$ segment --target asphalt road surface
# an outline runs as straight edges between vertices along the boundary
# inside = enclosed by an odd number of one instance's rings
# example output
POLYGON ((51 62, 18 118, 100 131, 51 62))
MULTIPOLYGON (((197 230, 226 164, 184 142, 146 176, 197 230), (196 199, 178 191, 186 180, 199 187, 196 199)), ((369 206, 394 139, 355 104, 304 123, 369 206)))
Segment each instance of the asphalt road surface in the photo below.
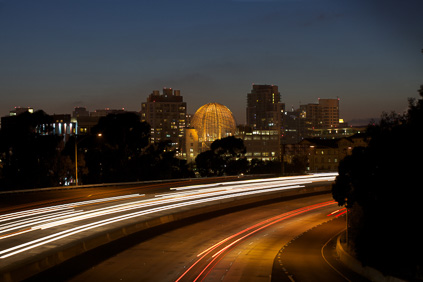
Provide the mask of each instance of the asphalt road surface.
MULTIPOLYGON (((211 183, 219 181, 229 181, 238 180, 240 178, 236 177, 207 178, 169 181, 145 182, 140 182, 132 185, 126 184, 121 185, 93 186, 78 186, 60 187, 49 189, 36 189, 13 192, 4 192, 0 194, 0 214, 8 213, 37 208, 73 202, 105 198, 138 193, 158 193, 167 192, 170 187, 176 187, 188 185, 194 185, 211 183)), ((247 176, 241 179, 249 179, 247 176)))
MULTIPOLYGON (((126 242, 130 247, 122 251, 115 246, 112 252, 105 249, 65 264, 37 278, 45 278, 57 280, 82 281, 271 281, 274 261, 282 247, 290 242, 304 240, 309 243, 301 246, 301 253, 297 255, 296 261, 300 262, 300 274, 312 263, 321 264, 322 257, 311 257, 307 253, 317 241, 318 249, 343 228, 342 216, 338 220, 341 224, 326 230, 316 240, 311 233, 320 228, 313 228, 342 213, 329 194, 302 198, 236 211, 200 221, 186 222, 181 226, 175 226, 170 230, 164 230, 161 234, 128 239, 134 242, 126 242), (312 238, 305 238, 311 234, 312 238)), ((333 275, 339 275, 336 270, 329 266, 301 280, 296 268, 287 263, 286 267, 291 275, 301 281, 341 281, 332 279, 333 275)), ((290 279, 285 275, 278 278, 290 279)))
MULTIPOLYGON (((334 174, 318 174, 314 175, 247 180, 243 179, 232 182, 203 184, 174 187, 168 184, 148 187, 148 193, 133 193, 138 191, 124 189, 124 195, 111 197, 86 195, 89 191, 76 191, 72 189, 72 193, 81 192, 84 200, 78 198, 74 203, 69 201, 62 195, 77 196, 66 191, 53 191, 61 194, 60 200, 65 202, 61 204, 53 203, 49 200, 41 205, 39 200, 29 203, 30 208, 23 208, 23 203, 19 205, 19 211, 12 212, 7 205, 8 212, 0 212, 0 274, 8 276, 13 272, 15 279, 24 279, 61 261, 61 250, 70 250, 76 252, 74 247, 86 242, 86 238, 92 238, 91 242, 98 244, 98 239, 110 241, 109 237, 98 237, 108 235, 110 230, 122 230, 127 233, 125 227, 151 220, 152 227, 158 223, 153 221, 162 216, 164 221, 177 210, 190 210, 194 207, 206 207, 225 201, 229 203, 236 198, 275 193, 286 191, 292 195, 296 195, 307 185, 325 185, 334 178, 334 174), (47 264, 42 261, 47 257, 56 255, 60 257, 52 257, 47 264), (33 261, 39 264, 34 267, 24 268, 28 265, 34 265, 33 261)), ((260 210, 252 211, 258 215, 248 213, 240 215, 244 220, 237 223, 235 219, 229 220, 229 225, 211 222, 209 227, 199 227, 199 229, 185 230, 181 238, 207 230, 205 237, 200 240, 186 241, 186 245, 173 242, 171 247, 164 248, 162 254, 176 248, 173 252, 193 250, 197 253, 199 247, 205 246, 212 242, 216 245, 195 260, 188 274, 179 269, 181 279, 195 275, 202 279, 212 275, 219 266, 237 246, 267 229, 292 217, 298 218, 302 214, 312 214, 318 210, 335 205, 334 201, 319 203, 318 207, 308 205, 306 200, 296 206, 279 205, 276 211, 266 214, 261 214, 260 210), (223 230, 213 230, 216 223, 227 227, 223 230), (232 228, 238 224, 238 228, 246 226, 242 229, 232 228), (224 248, 218 253, 213 253, 220 248, 224 248), (214 238, 222 238, 215 243, 214 238)), ((150 233, 152 237, 161 232, 157 229, 139 233, 144 237, 150 233)), ((23 195, 26 200, 31 195, 35 196, 44 195, 44 190, 23 195)), ((136 236, 128 236, 113 245, 132 240, 136 241, 136 236)), ((75 271, 75 265, 80 258, 76 256, 70 269, 75 271)), ((90 245, 84 246, 84 250, 91 250, 90 245)), ((188 266, 191 261, 181 261, 188 266)), ((99 258, 109 257, 100 253, 99 258)), ((107 249, 111 245, 105 245, 103 249, 107 249)), ((178 256, 172 259, 178 261, 178 256)), ((178 227, 176 221, 173 226, 178 227)))
POLYGON ((333 282, 358 281, 369 281, 349 269, 337 259, 335 248, 337 235, 345 230, 345 217, 334 217, 329 221, 324 223, 306 232, 282 248, 275 259, 272 281, 287 281, 329 281, 333 282))

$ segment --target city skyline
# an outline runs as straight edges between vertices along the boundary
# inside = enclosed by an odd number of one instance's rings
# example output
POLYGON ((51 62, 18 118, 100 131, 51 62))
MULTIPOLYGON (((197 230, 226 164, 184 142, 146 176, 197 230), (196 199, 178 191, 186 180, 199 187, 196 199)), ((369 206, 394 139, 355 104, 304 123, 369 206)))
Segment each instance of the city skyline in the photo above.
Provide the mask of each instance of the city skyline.
POLYGON ((423 71, 421 54, 423 29, 423 20, 419 14, 423 5, 421 1, 413 0, 402 3, 391 1, 261 1, 257 0, 219 1, 101 1, 4 1, 0 2, 0 63, 0 116, 7 115, 15 106, 40 108, 49 113, 71 113, 75 106, 85 107, 91 111, 103 108, 124 108, 129 111, 140 111, 141 104, 152 91, 168 87, 181 90, 187 103, 187 113, 193 113, 202 105, 212 102, 224 104, 234 113, 237 123, 244 124, 246 117, 246 96, 253 84, 278 84, 282 102, 286 104, 286 109, 298 108, 300 104, 317 103, 318 98, 340 98, 340 117, 348 121, 356 119, 378 118, 382 112, 395 111, 401 113, 407 109, 409 97, 418 97, 417 90, 422 83, 423 71))

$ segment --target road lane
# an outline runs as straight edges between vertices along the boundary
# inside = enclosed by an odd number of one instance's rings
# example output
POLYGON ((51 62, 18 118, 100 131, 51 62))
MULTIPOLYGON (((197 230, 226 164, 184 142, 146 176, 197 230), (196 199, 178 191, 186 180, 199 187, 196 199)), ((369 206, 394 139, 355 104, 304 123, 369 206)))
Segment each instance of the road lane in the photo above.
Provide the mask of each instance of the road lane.
POLYGON ((130 220, 137 222, 146 218, 150 218, 180 208, 187 208, 243 196, 252 196, 286 190, 293 190, 315 182, 333 181, 334 175, 321 175, 315 175, 269 179, 245 180, 225 183, 194 185, 175 188, 169 191, 155 194, 129 194, 120 198, 112 197, 51 206, 0 215, 0 268, 4 269, 9 265, 26 259, 31 260, 34 255, 52 251, 59 246, 65 246, 89 236, 95 236, 95 232, 104 232, 109 226, 113 228, 118 224, 123 225, 130 220))
MULTIPOLYGON (((235 177, 195 179, 188 179, 160 182, 141 182, 131 185, 123 183, 122 185, 111 185, 92 187, 85 187, 81 186, 77 187, 60 187, 49 189, 42 189, 39 191, 36 189, 13 192, 8 191, 0 192, 0 214, 2 214, 37 208, 74 202, 120 196, 129 194, 144 193, 160 193, 168 191, 169 187, 178 187, 190 185, 206 184, 216 182, 220 182, 237 180, 240 178, 235 177)), ((249 177, 242 177, 248 180, 249 177)))
POLYGON ((354 272, 338 261, 335 249, 336 240, 336 236, 345 230, 345 217, 333 217, 332 219, 306 232, 283 247, 278 254, 275 260, 274 267, 274 276, 271 281, 286 282, 298 281, 296 282, 307 281, 329 281, 333 282, 358 281, 369 281, 354 272))
MULTIPOLYGON (((134 281, 177 281, 190 267, 195 266, 179 281, 194 281, 203 270, 205 275, 200 276, 198 281, 257 281, 269 281, 272 271, 273 260, 282 246, 309 229, 327 220, 327 214, 338 208, 334 204, 288 217, 249 236, 244 240, 233 246, 223 255, 217 258, 217 263, 211 268, 206 267, 214 259, 210 256, 196 265, 195 263, 204 251, 233 235, 245 230, 254 231, 252 227, 270 219, 317 203, 331 201, 331 195, 326 195, 316 196, 291 200, 234 212, 178 228, 146 240, 113 256, 73 277, 69 281, 90 281, 97 280, 106 281, 119 280, 134 281)), ((228 245, 221 245, 222 248, 228 245)))

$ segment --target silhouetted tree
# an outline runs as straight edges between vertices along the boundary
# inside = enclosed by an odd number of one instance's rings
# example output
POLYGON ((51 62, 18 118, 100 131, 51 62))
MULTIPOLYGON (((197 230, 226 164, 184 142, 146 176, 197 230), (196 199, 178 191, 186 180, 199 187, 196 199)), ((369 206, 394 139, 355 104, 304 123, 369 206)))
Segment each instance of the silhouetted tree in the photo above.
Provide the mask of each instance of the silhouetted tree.
POLYGON ((279 161, 263 161, 259 159, 252 159, 250 163, 249 169, 248 172, 250 174, 280 174, 281 172, 281 162, 279 161))
POLYGON ((136 170, 132 173, 137 176, 137 180, 171 179, 186 177, 192 177, 194 176, 192 172, 188 171, 186 162, 185 160, 181 160, 175 157, 175 151, 173 150, 169 141, 163 141, 157 143, 151 144, 147 147, 145 149, 141 156, 133 161, 135 165, 131 166, 136 170))
POLYGON ((2 169, 0 185, 2 189, 22 189, 52 186, 57 184, 57 176, 53 170, 54 164, 59 155, 57 149, 61 141, 61 137, 50 135, 40 135, 37 131, 39 125, 43 124, 47 125, 52 123, 52 118, 42 111, 37 111, 33 113, 26 112, 11 118, 9 126, 3 126, 0 132, 0 151, 2 162, 2 169))
POLYGON ((199 172, 202 176, 220 176, 224 174, 231 175, 242 173, 246 171, 246 162, 244 159, 243 161, 246 150, 242 139, 231 136, 216 140, 211 144, 210 149, 199 154, 196 159, 196 165, 199 172))
POLYGON ((294 156, 292 163, 286 163, 285 161, 285 173, 289 173, 293 174, 294 173, 299 174, 303 174, 306 172, 307 162, 307 157, 305 156, 294 156))
POLYGON ((395 113, 388 114, 384 113, 379 124, 369 126, 367 131, 371 139, 367 148, 355 148, 351 154, 339 163, 339 174, 332 189, 334 199, 341 205, 346 204, 350 210, 349 217, 350 221, 349 240, 359 259, 364 263, 378 268, 389 274, 402 276, 412 280, 423 276, 423 259, 419 254, 423 249, 423 245, 420 234, 420 222, 423 215, 423 211, 420 207, 421 173, 423 154, 423 135, 421 134, 423 126, 423 100, 409 99, 409 110, 403 116, 395 113))
POLYGON ((133 166, 137 163, 136 160, 141 157, 144 147, 148 146, 148 140, 150 131, 150 127, 146 122, 141 122, 139 116, 134 113, 124 113, 120 114, 110 114, 105 117, 100 118, 99 123, 91 129, 91 137, 83 142, 78 143, 78 147, 84 147, 87 152, 85 158, 86 163, 88 170, 88 175, 85 177, 86 183, 115 182, 133 181, 139 178, 132 173, 136 170, 133 166))
POLYGON ((201 153, 197 155, 196 160, 195 158, 196 167, 201 176, 213 176, 218 175, 218 170, 222 165, 222 160, 210 150, 201 153))

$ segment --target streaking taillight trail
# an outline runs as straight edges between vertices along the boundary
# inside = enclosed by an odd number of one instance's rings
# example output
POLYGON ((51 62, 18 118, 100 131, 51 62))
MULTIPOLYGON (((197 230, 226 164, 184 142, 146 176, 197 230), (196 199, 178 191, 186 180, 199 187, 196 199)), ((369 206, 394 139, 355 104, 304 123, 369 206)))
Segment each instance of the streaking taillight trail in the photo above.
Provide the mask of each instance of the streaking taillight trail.
POLYGON ((193 281, 203 280, 220 259, 224 256, 226 251, 227 251, 252 235, 284 220, 321 208, 337 204, 335 201, 329 201, 327 202, 319 203, 283 213, 255 224, 236 233, 223 239, 205 250, 201 252, 197 255, 198 259, 174 282, 179 282, 189 273, 193 271, 194 267, 203 262, 207 264, 203 267, 199 266, 199 271, 193 275, 197 276, 193 281))

